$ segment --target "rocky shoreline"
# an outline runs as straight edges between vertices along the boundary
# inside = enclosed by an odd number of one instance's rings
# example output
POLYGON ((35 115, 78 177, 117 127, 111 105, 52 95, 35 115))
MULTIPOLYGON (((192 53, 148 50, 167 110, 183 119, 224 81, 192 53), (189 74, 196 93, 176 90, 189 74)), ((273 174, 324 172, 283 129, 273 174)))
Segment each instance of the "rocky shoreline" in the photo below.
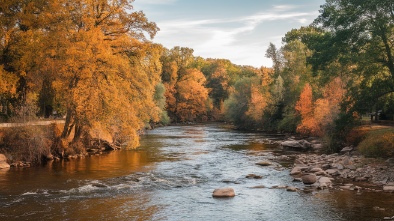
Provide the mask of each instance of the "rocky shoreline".
MULTIPOLYGON (((57 161, 64 160, 79 159, 94 156, 100 155, 121 149, 120 147, 109 143, 105 141, 101 141, 99 144, 95 144, 88 147, 81 153, 67 154, 65 150, 60 156, 55 156, 50 153, 42 156, 42 162, 57 161)), ((12 161, 12 156, 9 154, 0 154, 0 169, 7 169, 13 167, 21 168, 34 166, 39 164, 26 161, 12 161), (5 156, 8 155, 8 159, 7 156, 5 156)))
POLYGON ((303 140, 291 140, 285 141, 280 144, 283 148, 288 148, 304 151, 304 153, 299 153, 295 155, 294 163, 290 171, 290 175, 294 177, 294 182, 303 182, 305 185, 304 191, 309 191, 314 189, 319 190, 330 188, 345 190, 351 190, 359 192, 363 191, 382 192, 394 192, 394 159, 390 159, 384 160, 380 159, 366 158, 358 153, 353 147, 344 147, 341 152, 329 155, 325 154, 318 154, 321 145, 317 142, 310 142, 303 140))
POLYGON ((379 192, 383 191, 394 192, 394 169, 393 160, 379 161, 375 159, 369 159, 362 156, 352 156, 348 154, 343 155, 335 154, 328 155, 308 154, 299 154, 296 158, 290 173, 294 178, 295 181, 299 181, 318 189, 331 188, 335 188, 360 191, 362 190, 379 192))

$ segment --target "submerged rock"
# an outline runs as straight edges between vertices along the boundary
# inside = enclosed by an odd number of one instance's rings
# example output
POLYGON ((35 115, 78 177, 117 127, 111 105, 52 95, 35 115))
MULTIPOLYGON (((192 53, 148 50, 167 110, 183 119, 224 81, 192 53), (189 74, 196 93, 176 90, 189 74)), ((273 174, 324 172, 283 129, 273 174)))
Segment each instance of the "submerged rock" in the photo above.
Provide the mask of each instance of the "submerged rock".
POLYGON ((263 166, 268 166, 272 165, 272 163, 268 161, 260 161, 262 162, 257 162, 256 165, 263 166))
POLYGON ((235 192, 234 189, 230 188, 218 188, 220 189, 215 189, 213 192, 212 196, 215 197, 221 198, 226 197, 233 197, 235 196, 235 192))
POLYGON ((251 179, 262 179, 263 177, 259 175, 253 174, 250 174, 246 175, 246 178, 251 179))
POLYGON ((250 187, 256 189, 261 189, 266 187, 263 185, 260 185, 256 186, 250 187))

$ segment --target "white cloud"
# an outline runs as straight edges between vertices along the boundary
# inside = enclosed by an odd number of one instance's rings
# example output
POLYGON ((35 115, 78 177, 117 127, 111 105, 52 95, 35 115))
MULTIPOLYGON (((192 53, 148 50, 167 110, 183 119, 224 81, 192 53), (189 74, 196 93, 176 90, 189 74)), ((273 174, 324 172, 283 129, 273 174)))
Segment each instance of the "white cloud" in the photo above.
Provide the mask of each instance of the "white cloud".
MULTIPOLYGON (((233 63, 244 65, 252 65, 257 67, 263 65, 268 66, 273 65, 271 61, 264 57, 266 48, 270 42, 281 42, 282 35, 274 39, 268 38, 277 30, 263 30, 269 28, 265 27, 273 22, 280 22, 280 25, 287 23, 294 28, 294 22, 299 23, 299 26, 304 25, 312 21, 316 13, 298 12, 287 11, 295 8, 295 6, 289 5, 280 5, 264 12, 229 19, 221 18, 194 20, 176 20, 158 21, 157 23, 161 30, 156 37, 155 41, 162 44, 166 47, 180 46, 194 48, 196 56, 230 59, 233 63), (244 40, 244 36, 247 39, 253 39, 253 41, 244 40)), ((276 35, 281 34, 276 31, 276 35)))
POLYGON ((287 11, 298 8, 300 6, 294 5, 274 5, 273 8, 275 11, 287 11))
POLYGON ((298 22, 304 25, 308 23, 308 19, 304 18, 300 18, 299 20, 298 18, 298 22))

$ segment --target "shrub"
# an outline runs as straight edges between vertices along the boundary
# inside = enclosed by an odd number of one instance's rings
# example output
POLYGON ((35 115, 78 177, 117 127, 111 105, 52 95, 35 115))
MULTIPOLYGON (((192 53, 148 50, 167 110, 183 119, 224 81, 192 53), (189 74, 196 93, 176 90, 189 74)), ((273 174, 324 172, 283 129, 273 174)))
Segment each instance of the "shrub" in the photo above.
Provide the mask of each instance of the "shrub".
POLYGON ((381 130, 377 130, 371 131, 367 134, 365 139, 359 144, 358 149, 362 154, 368 157, 376 157, 387 158, 394 157, 394 129, 379 129, 381 130))
POLYGON ((366 136, 370 130, 370 128, 363 126, 355 128, 354 129, 350 131, 346 137, 346 145, 358 146, 360 142, 364 140, 366 137, 366 136))
POLYGON ((26 127, 16 127, 3 129, 2 135, 2 139, 0 143, 0 147, 2 151, 8 154, 12 157, 11 161, 14 162, 21 161, 25 161, 33 163, 40 163, 43 156, 45 156, 51 153, 51 147, 53 143, 53 139, 54 135, 50 127, 40 126, 28 126, 26 127))
POLYGON ((295 114, 288 114, 279 122, 278 127, 278 131, 289 133, 295 133, 297 128, 297 126, 300 122, 301 120, 299 115, 295 114))
POLYGON ((353 129, 354 128, 359 125, 359 121, 352 115, 354 114, 346 113, 340 113, 335 121, 334 119, 334 123, 330 125, 327 125, 326 132, 324 136, 324 140, 326 144, 326 152, 332 153, 335 152, 339 152, 344 145, 346 145, 346 139, 348 135, 353 129))

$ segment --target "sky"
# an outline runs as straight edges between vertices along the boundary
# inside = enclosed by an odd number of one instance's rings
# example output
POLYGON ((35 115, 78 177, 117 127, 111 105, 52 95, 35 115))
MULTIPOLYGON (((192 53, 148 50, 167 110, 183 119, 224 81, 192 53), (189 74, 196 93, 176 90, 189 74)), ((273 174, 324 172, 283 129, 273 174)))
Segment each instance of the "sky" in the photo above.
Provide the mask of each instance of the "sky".
POLYGON ((320 5, 324 4, 326 0, 202 0, 136 0, 133 4, 135 10, 144 12, 149 21, 155 22, 160 30, 152 41, 170 49, 176 46, 186 47, 194 49, 194 56, 200 56, 204 58, 213 58, 228 59, 233 63, 239 65, 250 65, 256 67, 272 67, 272 61, 264 56, 270 42, 274 43, 278 48, 282 46, 282 38, 288 31, 309 25, 319 14, 320 5))

